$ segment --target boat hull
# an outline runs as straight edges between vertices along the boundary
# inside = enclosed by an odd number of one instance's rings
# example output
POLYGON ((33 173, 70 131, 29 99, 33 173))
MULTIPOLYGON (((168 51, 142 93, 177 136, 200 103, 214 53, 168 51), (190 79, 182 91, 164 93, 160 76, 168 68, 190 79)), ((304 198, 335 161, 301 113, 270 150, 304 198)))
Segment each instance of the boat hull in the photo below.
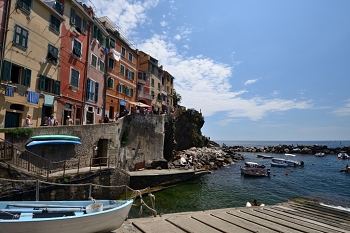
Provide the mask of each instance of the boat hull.
POLYGON ((260 177, 266 177, 270 175, 270 169, 258 168, 244 167, 240 167, 241 173, 241 174, 249 176, 260 177))
MULTIPOLYGON (((95 212, 87 214, 83 212, 75 212, 74 216, 46 218, 32 218, 30 212, 29 214, 21 214, 20 218, 16 220, 0 220, 0 226, 1 232, 22 233, 91 233, 106 232, 115 230, 121 226, 127 217, 133 201, 125 201, 120 206, 98 212, 95 212), (31 216, 27 218, 25 215, 31 216)), ((102 201, 107 205, 109 201, 102 201)), ((101 202, 96 200, 96 204, 101 202)), ((24 202, 15 202, 19 204, 24 202)), ((34 203, 42 203, 40 202, 31 202, 34 203)), ((61 203, 65 204, 68 202, 63 202, 61 203)), ((93 203, 91 200, 89 204, 93 203)), ((50 204, 50 202, 44 202, 50 204)), ((86 206, 87 203, 83 204, 86 206)))

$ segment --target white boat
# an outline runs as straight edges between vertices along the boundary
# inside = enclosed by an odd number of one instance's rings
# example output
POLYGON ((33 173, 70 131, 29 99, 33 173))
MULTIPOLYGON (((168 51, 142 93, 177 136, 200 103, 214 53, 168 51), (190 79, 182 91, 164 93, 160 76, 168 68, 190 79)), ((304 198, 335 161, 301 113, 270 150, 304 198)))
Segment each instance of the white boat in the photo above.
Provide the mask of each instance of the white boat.
POLYGON ((118 229, 123 223, 127 217, 134 200, 87 200, 85 201, 0 201, 0 232, 22 233, 85 233, 108 232, 118 229))
POLYGON ((341 159, 350 159, 350 156, 344 151, 340 151, 342 152, 338 153, 338 158, 341 159))
POLYGON ((319 152, 315 153, 315 156, 318 157, 324 157, 325 155, 325 153, 323 152, 319 152))
MULTIPOLYGON (((282 167, 291 166, 291 167, 298 166, 303 166, 304 164, 304 162, 302 161, 299 162, 299 161, 289 159, 277 158, 272 158, 272 161, 271 165, 274 166, 278 166, 282 167)), ((296 155, 290 154, 284 154, 287 156, 293 157, 296 155)))
POLYGON ((247 167, 258 168, 265 168, 265 165, 256 163, 257 162, 245 162, 245 166, 247 167))

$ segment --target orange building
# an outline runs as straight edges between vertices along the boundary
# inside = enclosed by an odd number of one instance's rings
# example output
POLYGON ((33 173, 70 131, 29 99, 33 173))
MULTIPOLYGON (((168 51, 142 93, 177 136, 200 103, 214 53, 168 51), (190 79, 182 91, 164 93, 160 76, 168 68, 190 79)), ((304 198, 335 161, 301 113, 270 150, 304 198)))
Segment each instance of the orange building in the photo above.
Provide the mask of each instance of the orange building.
POLYGON ((108 55, 106 79, 106 90, 105 113, 109 119, 113 119, 117 113, 120 116, 132 111, 136 105, 136 91, 138 64, 138 56, 135 43, 127 38, 117 25, 115 25, 107 16, 99 18, 99 20, 105 27, 109 33, 109 42, 108 55))

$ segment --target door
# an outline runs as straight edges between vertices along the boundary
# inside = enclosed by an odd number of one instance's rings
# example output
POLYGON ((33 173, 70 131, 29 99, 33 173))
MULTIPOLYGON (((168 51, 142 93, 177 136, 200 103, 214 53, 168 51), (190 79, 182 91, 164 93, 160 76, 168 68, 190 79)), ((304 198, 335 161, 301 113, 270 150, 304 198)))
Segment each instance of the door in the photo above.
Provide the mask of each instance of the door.
POLYGON ((6 112, 5 119, 5 123, 4 128, 8 128, 19 127, 23 125, 20 122, 20 113, 8 112, 6 112))

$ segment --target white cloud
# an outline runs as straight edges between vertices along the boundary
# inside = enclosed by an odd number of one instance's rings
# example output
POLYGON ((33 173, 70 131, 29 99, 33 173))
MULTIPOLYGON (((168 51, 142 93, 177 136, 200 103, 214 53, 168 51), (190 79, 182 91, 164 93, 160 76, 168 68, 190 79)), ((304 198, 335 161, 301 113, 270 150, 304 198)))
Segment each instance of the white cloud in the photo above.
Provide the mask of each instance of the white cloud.
POLYGON ((164 27, 168 25, 169 24, 165 21, 161 21, 160 24, 163 28, 164 27))
POLYGON ((128 35, 137 27, 150 21, 150 17, 147 17, 146 12, 152 8, 156 7, 161 0, 147 0, 143 1, 123 0, 94 0, 93 2, 90 0, 81 0, 86 4, 93 7, 97 16, 98 17, 107 16, 120 27, 122 31, 128 35))
POLYGON ((166 70, 175 77, 175 88, 182 97, 181 104, 189 108, 200 109, 205 116, 209 116, 219 112, 226 112, 227 116, 225 122, 234 121, 241 118, 249 118, 252 120, 257 120, 261 119, 269 113, 274 112, 281 112, 293 109, 305 109, 310 108, 310 103, 306 101, 287 100, 274 98, 274 99, 253 98, 249 99, 244 99, 240 96, 248 91, 244 90, 232 91, 229 79, 232 75, 233 67, 215 61, 209 58, 200 55, 195 57, 184 57, 179 54, 175 45, 169 42, 165 41, 165 37, 155 35, 154 37, 146 40, 141 44, 139 48, 144 51, 157 58, 166 70))
POLYGON ((258 81, 260 79, 251 79, 253 80, 248 80, 243 84, 245 85, 249 85, 254 83, 258 81))
POLYGON ((174 36, 174 39, 178 41, 179 40, 181 40, 181 35, 178 34, 174 36))
POLYGON ((333 111, 332 113, 339 116, 350 116, 350 99, 349 99, 345 102, 347 102, 344 107, 341 107, 333 111))

